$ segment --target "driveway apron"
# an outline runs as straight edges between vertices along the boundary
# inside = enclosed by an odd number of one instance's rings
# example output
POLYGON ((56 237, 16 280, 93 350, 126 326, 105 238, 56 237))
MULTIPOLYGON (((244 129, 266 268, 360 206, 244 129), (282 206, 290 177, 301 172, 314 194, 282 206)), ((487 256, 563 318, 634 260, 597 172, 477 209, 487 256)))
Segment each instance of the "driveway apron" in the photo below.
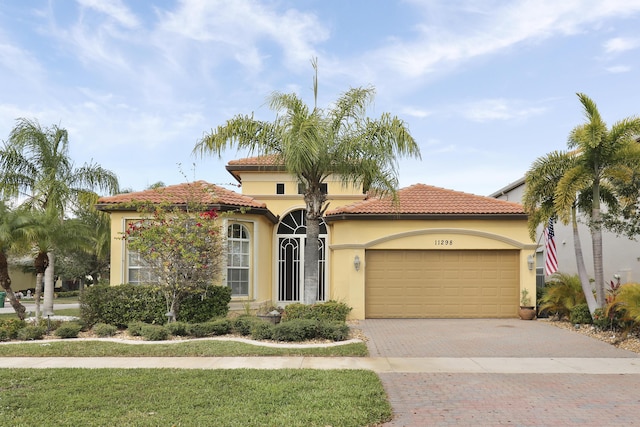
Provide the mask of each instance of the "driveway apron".
MULTIPOLYGON (((583 374, 463 373, 443 372, 431 373, 379 373, 394 411, 394 418, 385 427, 410 426, 441 426, 464 425, 487 426, 548 426, 569 425, 592 426, 617 425, 640 426, 640 394, 636 393, 640 380, 640 374, 583 374)), ((615 364, 617 359, 639 358, 638 354, 617 348, 597 340, 550 325, 546 320, 524 321, 516 319, 367 319, 360 322, 359 327, 367 337, 370 357, 439 358, 579 358, 602 359, 598 363, 615 364)))

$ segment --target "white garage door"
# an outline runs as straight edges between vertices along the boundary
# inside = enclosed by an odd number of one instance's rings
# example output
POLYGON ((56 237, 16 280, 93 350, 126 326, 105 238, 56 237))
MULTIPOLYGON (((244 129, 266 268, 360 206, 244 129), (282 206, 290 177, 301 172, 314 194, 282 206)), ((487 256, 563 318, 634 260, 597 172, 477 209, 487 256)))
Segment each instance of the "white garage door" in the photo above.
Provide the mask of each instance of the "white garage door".
POLYGON ((470 251, 458 250, 435 251, 393 250, 370 250, 366 252, 365 293, 365 318, 475 318, 516 317, 518 308, 519 274, 518 261, 520 252, 513 250, 474 250, 470 251))

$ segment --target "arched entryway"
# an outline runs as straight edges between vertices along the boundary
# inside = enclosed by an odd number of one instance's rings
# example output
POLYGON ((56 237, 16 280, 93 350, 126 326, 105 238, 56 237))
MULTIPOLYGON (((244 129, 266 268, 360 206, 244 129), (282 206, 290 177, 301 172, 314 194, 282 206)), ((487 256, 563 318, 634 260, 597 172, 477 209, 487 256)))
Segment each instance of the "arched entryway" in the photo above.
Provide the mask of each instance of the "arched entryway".
MULTIPOLYGON (((301 209, 291 212, 282 218, 277 230, 278 252, 278 291, 277 298, 278 302, 299 302, 304 300, 304 246, 306 242, 306 219, 305 210, 301 209)), ((319 255, 318 268, 319 274, 318 301, 324 301, 326 297, 326 246, 327 228, 325 222, 321 220, 318 244, 319 255)))

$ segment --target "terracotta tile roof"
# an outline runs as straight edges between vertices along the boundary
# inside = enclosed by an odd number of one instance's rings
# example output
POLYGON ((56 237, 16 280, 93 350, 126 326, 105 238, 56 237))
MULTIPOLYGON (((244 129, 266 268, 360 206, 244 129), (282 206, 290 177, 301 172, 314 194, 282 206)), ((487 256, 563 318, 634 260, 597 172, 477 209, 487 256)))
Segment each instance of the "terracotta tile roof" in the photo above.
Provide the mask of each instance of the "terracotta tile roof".
POLYGON ((524 210, 521 204, 496 199, 432 186, 421 184, 417 184, 401 189, 397 192, 399 204, 395 205, 390 197, 382 198, 372 198, 350 205, 337 208, 326 213, 328 218, 333 215, 365 214, 380 215, 495 215, 525 215, 524 210))
POLYGON ((228 205, 241 207, 262 208, 266 208, 266 204, 256 201, 251 197, 245 196, 219 186, 202 181, 197 181, 192 183, 185 183, 169 186, 162 188, 146 190, 137 192, 120 194, 113 196, 101 197, 98 201, 98 207, 105 207, 125 203, 130 203, 136 201, 143 201, 157 203, 168 203, 183 204, 190 200, 196 203, 228 205))
POLYGON ((282 166, 282 162, 279 161, 277 155, 273 154, 274 155, 267 155, 238 159, 229 161, 228 164, 230 166, 282 166))

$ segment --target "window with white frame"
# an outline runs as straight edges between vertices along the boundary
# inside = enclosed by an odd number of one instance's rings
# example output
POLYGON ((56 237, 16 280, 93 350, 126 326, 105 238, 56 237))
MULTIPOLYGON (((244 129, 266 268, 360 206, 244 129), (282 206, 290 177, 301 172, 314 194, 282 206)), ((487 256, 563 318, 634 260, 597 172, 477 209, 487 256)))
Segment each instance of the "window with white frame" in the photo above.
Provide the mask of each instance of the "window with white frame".
POLYGON ((228 225, 227 236, 227 285, 232 289, 232 296, 249 296, 250 252, 250 240, 248 230, 244 225, 237 223, 228 225))
POLYGON ((128 250, 128 270, 127 268, 128 278, 127 282, 131 284, 145 284, 157 281, 153 275, 151 269, 140 256, 138 252, 128 250))

